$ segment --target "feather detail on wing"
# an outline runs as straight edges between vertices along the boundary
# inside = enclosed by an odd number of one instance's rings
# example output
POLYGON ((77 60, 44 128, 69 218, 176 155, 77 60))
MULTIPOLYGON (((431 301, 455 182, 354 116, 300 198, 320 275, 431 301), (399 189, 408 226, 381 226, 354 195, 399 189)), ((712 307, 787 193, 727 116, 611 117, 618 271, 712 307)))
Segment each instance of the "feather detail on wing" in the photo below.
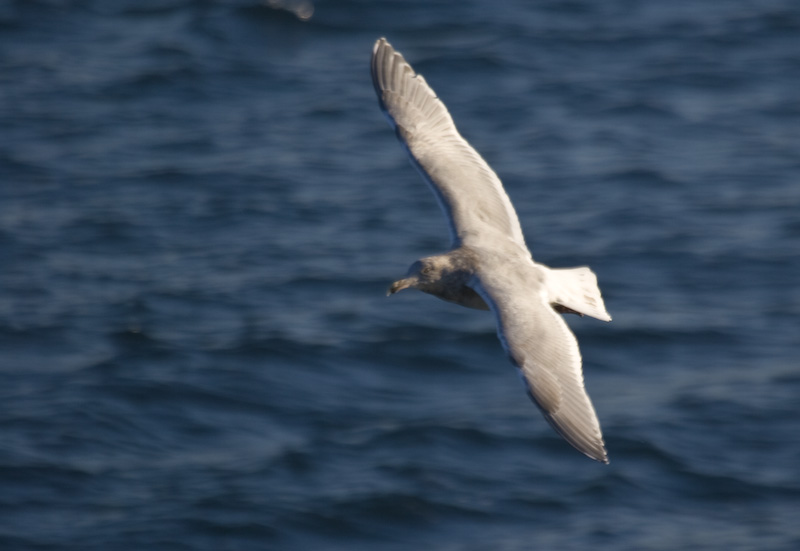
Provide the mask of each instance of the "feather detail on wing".
POLYGON ((431 187, 448 219, 453 246, 466 244, 486 233, 498 232, 527 251, 517 215, 497 176, 483 159, 458 132, 453 121, 444 104, 437 97, 421 75, 417 75, 404 59, 383 37, 376 42, 372 58, 372 78, 381 107, 394 127, 399 138, 405 145, 414 164, 431 187))
POLYGON ((576 339, 561 316, 552 309, 541 287, 543 279, 536 276, 535 267, 511 266, 498 266, 490 272, 482 271, 475 277, 472 286, 489 305, 496 318, 498 335, 510 359, 520 370, 529 394, 554 429, 575 448, 591 458, 604 463, 608 460, 597 416, 584 386, 581 357, 576 339))

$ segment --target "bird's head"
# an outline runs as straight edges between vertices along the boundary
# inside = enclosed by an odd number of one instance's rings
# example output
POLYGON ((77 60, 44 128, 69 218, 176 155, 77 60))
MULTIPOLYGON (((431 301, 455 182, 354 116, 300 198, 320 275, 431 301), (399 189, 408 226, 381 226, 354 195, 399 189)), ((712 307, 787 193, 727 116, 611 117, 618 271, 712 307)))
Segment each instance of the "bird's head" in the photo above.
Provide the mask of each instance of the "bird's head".
POLYGON ((442 277, 443 271, 447 268, 448 264, 442 257, 429 257, 418 260, 411 265, 405 277, 394 282, 387 291, 387 296, 392 295, 402 290, 409 288, 415 288, 425 292, 431 292, 437 285, 442 277))

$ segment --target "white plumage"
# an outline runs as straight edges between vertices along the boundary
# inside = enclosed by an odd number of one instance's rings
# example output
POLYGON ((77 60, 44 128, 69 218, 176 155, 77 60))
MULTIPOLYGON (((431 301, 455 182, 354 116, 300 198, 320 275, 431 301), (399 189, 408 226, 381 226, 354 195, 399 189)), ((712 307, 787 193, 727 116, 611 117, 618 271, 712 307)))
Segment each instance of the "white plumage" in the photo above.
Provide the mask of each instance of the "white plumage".
POLYGON ((496 317, 498 336, 510 359, 520 370, 530 395, 554 429, 579 451, 598 461, 608 462, 598 420, 584 386, 579 348, 576 339, 557 311, 580 313, 610 322, 593 272, 586 267, 556 270, 534 262, 525 243, 517 215, 497 175, 458 132, 448 111, 425 81, 383 37, 374 46, 371 68, 373 82, 382 108, 408 151, 411 160, 431 187, 448 219, 452 249, 447 253, 421 259, 412 265, 407 276, 391 285, 390 293, 412 287, 467 307, 490 309, 496 317))

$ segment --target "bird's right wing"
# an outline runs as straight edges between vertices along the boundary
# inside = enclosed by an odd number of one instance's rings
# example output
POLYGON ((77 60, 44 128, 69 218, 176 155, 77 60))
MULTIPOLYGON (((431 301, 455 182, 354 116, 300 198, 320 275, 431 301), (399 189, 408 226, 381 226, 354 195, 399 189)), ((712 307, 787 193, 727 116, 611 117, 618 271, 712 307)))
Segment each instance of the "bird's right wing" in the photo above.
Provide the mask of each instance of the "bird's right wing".
POLYGON ((542 278, 537 276, 535 268, 511 262, 507 265, 496 264, 490 269, 483 265, 471 284, 490 307, 496 318, 498 335, 510 359, 519 369, 530 395, 552 427, 574 447, 591 458, 604 463, 608 461, 597 416, 584 386, 581 357, 576 339, 561 316, 554 311, 547 299, 542 278))
POLYGON ((374 45, 371 66, 372 78, 381 107, 394 127, 399 138, 407 147, 411 160, 431 187, 448 219, 453 245, 457 246, 488 233, 500 232, 527 251, 517 215, 498 177, 484 160, 458 132, 446 107, 424 80, 385 39, 381 38, 374 45))

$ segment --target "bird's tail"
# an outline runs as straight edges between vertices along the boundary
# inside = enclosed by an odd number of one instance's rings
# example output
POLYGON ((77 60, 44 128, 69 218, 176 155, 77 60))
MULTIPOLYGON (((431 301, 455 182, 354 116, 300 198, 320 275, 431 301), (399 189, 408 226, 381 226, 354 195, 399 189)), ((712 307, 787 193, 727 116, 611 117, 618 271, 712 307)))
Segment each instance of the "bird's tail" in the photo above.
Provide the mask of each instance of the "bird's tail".
POLYGON ((564 269, 549 269, 547 285, 550 302, 565 307, 582 315, 587 315, 603 321, 611 321, 611 317, 606 310, 597 282, 596 275, 587 267, 564 269))

